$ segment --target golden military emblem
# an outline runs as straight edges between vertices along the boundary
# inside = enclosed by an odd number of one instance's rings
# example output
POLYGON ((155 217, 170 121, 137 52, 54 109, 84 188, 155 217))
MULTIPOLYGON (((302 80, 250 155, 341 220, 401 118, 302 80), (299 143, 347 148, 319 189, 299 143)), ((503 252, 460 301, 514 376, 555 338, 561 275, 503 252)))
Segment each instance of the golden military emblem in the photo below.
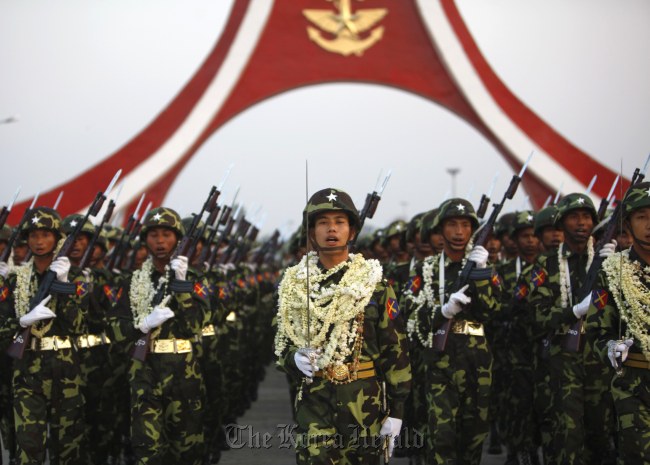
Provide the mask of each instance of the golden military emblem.
POLYGON ((359 56, 382 39, 384 32, 384 26, 374 26, 385 17, 388 12, 386 8, 375 8, 352 10, 351 0, 326 0, 334 3, 335 11, 328 9, 303 9, 303 15, 314 25, 319 27, 307 26, 308 37, 319 46, 328 52, 340 54, 344 56, 354 55, 359 56), (331 34, 335 37, 331 39, 323 35, 323 32, 331 34))

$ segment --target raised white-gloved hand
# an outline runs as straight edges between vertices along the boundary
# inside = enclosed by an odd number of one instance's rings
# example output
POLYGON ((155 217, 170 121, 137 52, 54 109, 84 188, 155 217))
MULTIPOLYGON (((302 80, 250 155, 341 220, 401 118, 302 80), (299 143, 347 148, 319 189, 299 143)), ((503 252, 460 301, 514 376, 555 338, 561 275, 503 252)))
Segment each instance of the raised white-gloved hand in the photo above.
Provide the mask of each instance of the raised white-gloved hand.
POLYGON ((610 256, 615 253, 617 245, 617 241, 613 238, 611 241, 603 245, 603 246, 599 252, 599 256, 602 258, 606 258, 610 256))
POLYGON ((19 321, 20 325, 24 328, 31 326, 35 323, 39 321, 52 318, 56 318, 56 314, 52 310, 45 305, 51 300, 51 295, 49 295, 45 298, 29 312, 22 316, 19 321))
POLYGON ((2 278, 6 278, 10 270, 10 267, 7 262, 0 262, 0 275, 2 278))
POLYGON ((383 423, 381 427, 380 434, 382 436, 388 436, 388 447, 389 457, 392 457, 393 452, 395 444, 397 437, 400 433, 401 428, 403 420, 391 417, 387 417, 383 423))
POLYGON ((443 315, 449 319, 455 318, 453 317, 462 310, 462 306, 471 303, 471 298, 464 293, 470 285, 468 283, 458 291, 450 295, 448 302, 444 304, 441 310, 443 315))
POLYGON ((188 267, 188 258, 184 256, 179 256, 171 260, 170 265, 171 269, 174 270, 176 279, 185 281, 186 279, 188 267))
POLYGON ((156 328, 163 324, 166 321, 174 316, 174 312, 168 307, 164 306, 157 306, 144 318, 138 328, 145 334, 149 333, 151 330, 156 328))
POLYGON ((51 264, 49 268, 56 273, 58 281, 64 282, 68 282, 68 275, 70 268, 70 262, 68 257, 63 256, 55 259, 51 264))
POLYGON ((607 345, 608 349, 608 357, 612 365, 616 370, 619 366, 617 358, 620 357, 622 363, 626 360, 628 356, 629 349, 633 344, 633 339, 628 339, 621 342, 612 340, 608 341, 607 345))
POLYGON ((590 306, 591 302, 591 292, 579 303, 574 305, 572 309, 575 316, 579 319, 583 317, 587 312, 590 306))
POLYGON ((309 351, 301 349, 294 354, 294 360, 298 369, 306 376, 309 378, 313 378, 316 362, 320 355, 320 351, 309 350, 309 351))
POLYGON ((486 268, 489 254, 487 250, 483 246, 477 245, 472 249, 467 258, 468 260, 476 263, 476 268, 481 269, 486 268))

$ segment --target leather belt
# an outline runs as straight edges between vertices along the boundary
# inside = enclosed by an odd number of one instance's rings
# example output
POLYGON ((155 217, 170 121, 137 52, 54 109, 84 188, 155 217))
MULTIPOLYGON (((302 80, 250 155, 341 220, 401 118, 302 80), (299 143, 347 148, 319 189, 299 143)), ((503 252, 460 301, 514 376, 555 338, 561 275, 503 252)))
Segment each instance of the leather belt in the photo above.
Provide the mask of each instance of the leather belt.
POLYGON ((485 336, 483 325, 480 323, 464 320, 454 320, 451 330, 452 333, 457 334, 467 335, 474 336, 485 336))
POLYGON ((151 353, 172 353, 176 354, 187 353, 192 352, 192 345, 190 341, 186 339, 157 339, 152 341, 151 346, 151 353))
POLYGON ((30 349, 34 351, 46 351, 64 349, 72 349, 72 342, 71 338, 67 336, 63 337, 59 336, 54 336, 50 337, 37 338, 35 337, 31 338, 30 349))
POLYGON ((109 344, 111 342, 109 338, 103 333, 98 335, 90 334, 85 334, 78 337, 76 341, 77 348, 89 348, 101 345, 109 344))
POLYGON ((204 337, 209 336, 213 336, 216 334, 215 329, 213 324, 210 324, 202 328, 202 336, 204 337))
POLYGON ((330 365, 323 370, 319 370, 314 373, 315 377, 325 378, 327 380, 337 384, 345 384, 360 379, 370 378, 376 376, 376 373, 373 362, 369 361, 370 362, 349 363, 338 365, 330 365))
POLYGON ((646 359, 643 354, 635 353, 629 353, 627 358, 623 365, 626 366, 650 370, 650 361, 646 359))

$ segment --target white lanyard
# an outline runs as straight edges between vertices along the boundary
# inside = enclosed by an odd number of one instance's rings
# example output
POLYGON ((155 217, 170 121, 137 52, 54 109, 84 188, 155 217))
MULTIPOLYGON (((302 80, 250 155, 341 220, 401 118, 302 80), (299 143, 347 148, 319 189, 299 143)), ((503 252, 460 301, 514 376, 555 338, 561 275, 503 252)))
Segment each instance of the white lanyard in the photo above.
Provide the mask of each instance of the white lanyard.
POLYGON ((573 306, 572 284, 571 283, 570 269, 568 261, 565 256, 565 273, 566 277, 567 293, 570 307, 571 306, 573 306))
POLYGON ((516 263, 516 276, 517 280, 519 279, 521 272, 521 260, 519 256, 517 256, 516 263))
POLYGON ((444 303, 445 297, 445 268, 444 263, 445 265, 444 251, 442 251, 440 255, 439 264, 439 295, 440 305, 443 306, 445 302, 444 303))

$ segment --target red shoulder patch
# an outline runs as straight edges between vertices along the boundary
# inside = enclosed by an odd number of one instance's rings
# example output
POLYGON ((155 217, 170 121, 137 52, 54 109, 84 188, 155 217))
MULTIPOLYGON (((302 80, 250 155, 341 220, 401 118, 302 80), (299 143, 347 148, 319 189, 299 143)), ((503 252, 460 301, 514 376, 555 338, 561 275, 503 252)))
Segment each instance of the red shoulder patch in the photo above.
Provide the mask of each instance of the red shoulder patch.
POLYGON ((8 286, 4 286, 0 287, 0 302, 2 302, 6 300, 10 295, 10 290, 8 286))

